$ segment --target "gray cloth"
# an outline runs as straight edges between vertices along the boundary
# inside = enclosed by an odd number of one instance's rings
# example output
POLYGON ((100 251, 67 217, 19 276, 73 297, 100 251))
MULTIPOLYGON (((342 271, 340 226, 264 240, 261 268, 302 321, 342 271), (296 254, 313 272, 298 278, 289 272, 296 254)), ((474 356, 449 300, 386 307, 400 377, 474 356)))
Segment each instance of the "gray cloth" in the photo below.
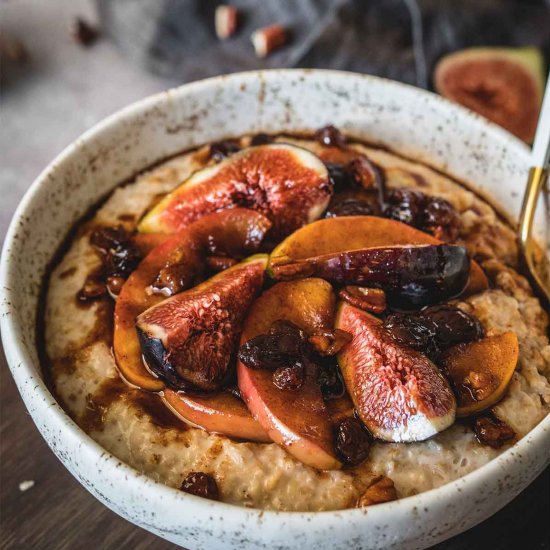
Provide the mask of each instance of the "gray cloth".
POLYGON ((179 83, 224 73, 264 68, 285 67, 309 67, 343 69, 379 75, 429 88, 433 66, 440 56, 450 51, 476 45, 539 46, 548 58, 550 54, 550 7, 545 1, 465 0, 234 0, 227 2, 239 7, 240 21, 238 33, 227 41, 218 41, 214 31, 214 13, 218 0, 97 0, 102 26, 130 57, 154 72, 179 83), (290 43, 264 60, 256 58, 250 40, 251 33, 256 29, 276 22, 285 25, 291 33, 290 43))

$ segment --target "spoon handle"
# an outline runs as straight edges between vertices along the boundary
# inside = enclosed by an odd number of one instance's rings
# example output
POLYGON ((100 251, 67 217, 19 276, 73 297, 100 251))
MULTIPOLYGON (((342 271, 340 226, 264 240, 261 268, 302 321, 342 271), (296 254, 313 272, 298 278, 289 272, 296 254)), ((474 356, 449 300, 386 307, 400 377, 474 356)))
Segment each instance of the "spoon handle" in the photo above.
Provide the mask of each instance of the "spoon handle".
POLYGON ((531 165, 535 167, 548 168, 550 161, 550 75, 549 77, 546 86, 538 122, 535 138, 533 145, 531 161, 531 165))

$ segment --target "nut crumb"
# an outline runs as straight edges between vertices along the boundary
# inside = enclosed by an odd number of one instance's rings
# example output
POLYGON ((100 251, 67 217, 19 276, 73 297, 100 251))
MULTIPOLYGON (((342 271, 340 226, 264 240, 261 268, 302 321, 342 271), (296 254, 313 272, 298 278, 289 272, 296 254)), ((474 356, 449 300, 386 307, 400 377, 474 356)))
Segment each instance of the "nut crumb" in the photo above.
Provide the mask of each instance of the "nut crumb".
POLYGON ((391 479, 385 476, 379 476, 374 478, 371 484, 362 496, 358 499, 357 507, 362 507, 380 503, 392 501, 397 499, 397 495, 394 483, 391 479))
POLYGON ((32 480, 25 480, 21 482, 20 482, 18 487, 21 492, 25 492, 30 489, 34 487, 36 481, 32 480))
POLYGON ((287 32, 285 28, 277 23, 257 30, 251 35, 251 40, 253 44, 256 54, 260 58, 265 58, 274 50, 284 45, 287 41, 287 32))
POLYGON ((234 35, 237 29, 238 19, 238 12, 236 7, 229 5, 220 5, 216 8, 215 15, 215 29, 217 37, 222 40, 226 39, 234 35))

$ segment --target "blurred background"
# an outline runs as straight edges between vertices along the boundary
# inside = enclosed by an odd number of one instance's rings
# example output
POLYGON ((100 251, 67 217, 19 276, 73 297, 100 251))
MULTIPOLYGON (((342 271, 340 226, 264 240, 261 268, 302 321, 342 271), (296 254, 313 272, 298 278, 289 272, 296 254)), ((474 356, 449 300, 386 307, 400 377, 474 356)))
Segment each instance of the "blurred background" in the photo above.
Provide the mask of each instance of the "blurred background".
MULTIPOLYGON (((348 70, 383 76, 440 92, 506 125, 512 114, 531 110, 531 121, 511 129, 527 143, 533 138, 530 131, 550 58, 550 0, 253 0, 231 0, 231 9, 219 10, 219 0, 0 0, 0 244, 16 205, 35 177, 65 146, 104 117, 138 99, 179 84, 214 75, 245 70, 284 67, 314 67, 348 70), (490 54, 513 65, 509 75, 492 76, 491 65, 466 65, 467 71, 458 74, 470 88, 455 89, 453 79, 437 78, 437 67, 447 55, 470 47, 499 47, 490 54)), ((172 547, 116 517, 82 490, 45 447, 26 413, 0 356, 2 381, 1 406, 1 493, 0 512, 2 548, 167 548, 172 547)), ((548 470, 517 500, 483 525, 445 544, 440 548, 524 548, 545 550, 549 548, 550 478, 548 470)))

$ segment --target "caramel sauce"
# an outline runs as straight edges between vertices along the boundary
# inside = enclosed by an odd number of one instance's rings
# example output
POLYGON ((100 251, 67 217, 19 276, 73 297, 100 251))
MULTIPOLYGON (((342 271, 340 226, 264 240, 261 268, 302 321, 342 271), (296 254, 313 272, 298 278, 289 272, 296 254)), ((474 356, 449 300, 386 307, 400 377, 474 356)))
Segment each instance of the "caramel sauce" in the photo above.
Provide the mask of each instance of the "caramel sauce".
POLYGON ((129 386, 119 378, 110 378, 105 380, 94 394, 87 397, 87 406, 85 414, 78 421, 79 425, 88 433, 94 431, 102 431, 106 415, 112 404, 119 400, 124 402, 133 404, 139 412, 136 413, 137 419, 147 415, 155 426, 161 429, 183 431, 188 430, 188 425, 177 417, 164 405, 159 394, 152 393, 135 388, 129 386))

